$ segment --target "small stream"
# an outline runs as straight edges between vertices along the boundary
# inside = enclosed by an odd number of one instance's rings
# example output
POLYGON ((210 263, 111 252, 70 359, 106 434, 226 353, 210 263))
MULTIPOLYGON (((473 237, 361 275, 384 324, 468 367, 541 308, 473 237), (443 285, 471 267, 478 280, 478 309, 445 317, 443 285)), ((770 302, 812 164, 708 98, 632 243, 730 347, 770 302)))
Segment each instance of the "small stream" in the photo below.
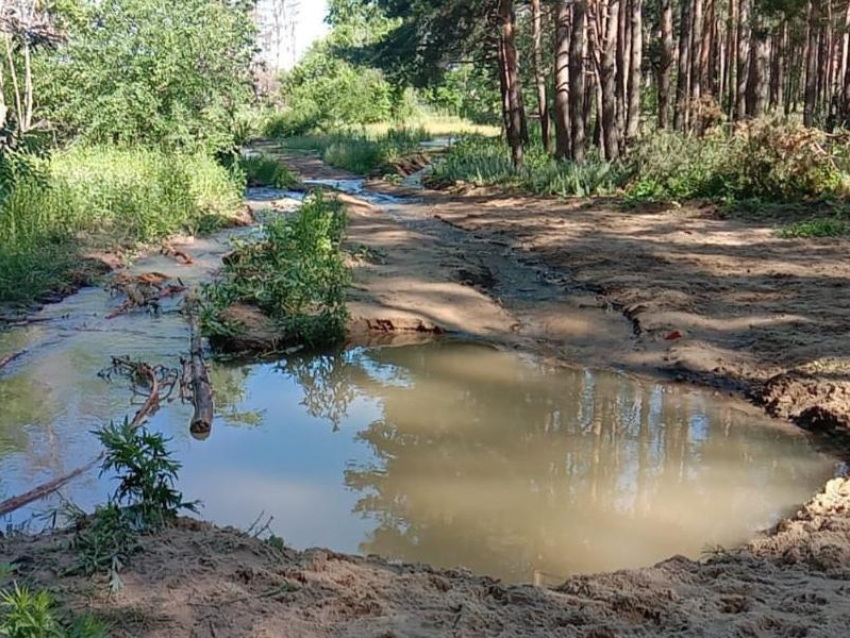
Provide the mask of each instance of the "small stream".
MULTIPOLYGON (((515 582, 555 581, 568 575, 651 564, 677 553, 697 558, 707 547, 733 547, 792 511, 836 472, 837 462, 797 429, 769 419, 748 405, 704 391, 585 368, 553 369, 538 360, 447 337, 429 344, 391 348, 357 348, 267 362, 213 362, 211 374, 217 402, 217 420, 209 437, 198 441, 187 432, 191 406, 170 402, 151 419, 150 428, 167 434, 182 466, 179 486, 188 500, 202 500, 201 517, 219 524, 246 528, 261 515, 273 518, 270 529, 298 549, 314 546, 473 570, 515 582)), ((156 316, 140 311, 108 320, 103 318, 121 302, 101 288, 87 288, 37 315, 52 320, 0 333, 0 356, 26 348, 27 354, 0 373, 0 499, 21 493, 90 459, 98 449, 90 430, 132 412, 127 382, 97 376, 115 354, 175 367, 188 347, 188 330, 175 302, 166 302, 156 316)), ((187 267, 159 254, 137 261, 132 272, 161 271, 191 285, 210 279, 234 236, 249 236, 256 229, 236 229, 196 242, 188 248, 196 263, 187 267)), ((104 501, 113 485, 93 472, 69 485, 62 494, 87 510, 104 501)), ((44 524, 37 517, 58 504, 56 497, 16 512, 3 523, 38 530, 44 524)), ((399 199, 365 192, 360 179, 332 185, 368 198, 401 220, 405 210, 399 199)), ((253 208, 297 206, 297 196, 260 188, 248 193, 253 208)))

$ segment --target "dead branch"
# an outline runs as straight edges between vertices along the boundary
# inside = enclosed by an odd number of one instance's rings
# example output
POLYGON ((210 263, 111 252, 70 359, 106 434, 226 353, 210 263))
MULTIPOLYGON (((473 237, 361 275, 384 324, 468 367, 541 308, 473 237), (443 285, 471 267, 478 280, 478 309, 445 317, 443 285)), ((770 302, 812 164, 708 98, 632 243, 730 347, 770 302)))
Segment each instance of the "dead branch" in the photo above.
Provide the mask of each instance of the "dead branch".
POLYGON ((0 516, 4 516, 21 508, 33 502, 41 499, 57 491, 67 484, 72 480, 96 466, 104 458, 104 452, 91 461, 67 474, 43 484, 25 493, 15 497, 10 498, 0 503, 0 516))
POLYGON ((23 350, 4 357, 0 358, 0 371, 4 368, 9 364, 22 356, 27 353, 27 350, 23 350))
POLYGON ((131 379, 134 397, 143 395, 144 399, 141 407, 135 414, 131 422, 133 428, 141 425, 145 418, 157 410, 163 401, 168 400, 179 380, 179 374, 176 370, 159 365, 153 366, 143 362, 133 361, 127 358, 113 357, 111 367, 101 372, 99 376, 109 379, 116 373, 131 379))
POLYGON ((106 319, 111 320, 135 308, 154 305, 165 299, 173 297, 186 291, 186 287, 182 285, 176 285, 172 284, 157 293, 141 298, 132 297, 124 302, 114 311, 106 316, 106 319))
POLYGON ((195 303, 187 303, 185 311, 190 327, 191 343, 189 360, 184 363, 184 387, 188 389, 188 394, 194 406, 194 412, 190 425, 190 432, 197 438, 206 438, 210 434, 214 417, 214 397, 203 352, 203 343, 198 323, 196 307, 195 303))

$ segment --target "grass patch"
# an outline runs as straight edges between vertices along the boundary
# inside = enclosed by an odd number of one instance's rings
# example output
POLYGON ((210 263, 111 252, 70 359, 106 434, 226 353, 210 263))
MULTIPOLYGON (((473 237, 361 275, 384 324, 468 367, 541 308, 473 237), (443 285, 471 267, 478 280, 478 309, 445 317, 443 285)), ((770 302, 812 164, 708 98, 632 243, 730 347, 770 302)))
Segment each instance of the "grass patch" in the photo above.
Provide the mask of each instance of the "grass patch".
POLYGON ((285 166, 272 156, 265 154, 260 154, 240 158, 239 165, 246 178, 248 186, 263 186, 284 189, 290 189, 296 186, 299 182, 298 178, 285 166))
POLYGON ((340 248, 346 224, 346 218, 343 203, 316 193, 306 200, 295 215, 275 218, 264 227, 264 236, 260 241, 242 245, 226 266, 221 281, 205 287, 202 321, 205 332, 209 337, 225 339, 238 334, 244 328, 222 319, 222 313, 234 304, 242 304, 258 308, 277 325, 285 342, 318 346, 337 341, 343 337, 347 315, 344 297, 350 278, 340 248))
POLYGON ((178 232, 196 233, 220 225, 241 208, 242 179, 221 166, 208 156, 171 154, 148 149, 119 149, 108 147, 75 147, 44 158, 5 158, 2 168, 5 188, 0 197, 0 302, 28 302, 67 282, 73 267, 78 264, 82 244, 100 246, 126 245, 154 241, 178 232))
POLYGON ((462 140, 450 148, 435 165, 430 181, 439 185, 449 185, 462 182, 480 186, 495 186, 518 189, 534 194, 546 196, 587 196, 607 194, 616 191, 623 182, 624 175, 618 166, 593 158, 582 164, 566 161, 557 161, 544 152, 540 146, 532 146, 527 149, 524 166, 516 171, 512 165, 508 146, 500 139, 472 136, 462 140))
POLYGON ((813 238, 836 237, 845 237, 850 236, 850 219, 839 217, 830 217, 828 218, 817 218, 797 222, 784 226, 779 232, 780 237, 785 238, 813 238))
POLYGON ((356 133, 340 132, 328 135, 310 135, 287 138, 280 141, 285 149, 317 152, 325 164, 360 174, 368 174, 383 170, 392 172, 392 165, 410 155, 420 151, 420 143, 432 137, 425 129, 389 129, 383 132, 369 133, 364 132, 356 133))

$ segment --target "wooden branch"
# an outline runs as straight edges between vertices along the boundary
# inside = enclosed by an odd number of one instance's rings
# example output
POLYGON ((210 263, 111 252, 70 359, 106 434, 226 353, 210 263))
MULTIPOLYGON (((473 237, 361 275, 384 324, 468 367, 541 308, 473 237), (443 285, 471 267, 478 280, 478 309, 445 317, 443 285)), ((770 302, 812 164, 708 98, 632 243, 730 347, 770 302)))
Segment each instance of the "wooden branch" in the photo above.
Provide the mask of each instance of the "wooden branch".
POLYGON ((103 452, 91 461, 67 474, 43 484, 25 493, 15 497, 10 498, 0 503, 0 516, 4 516, 21 508, 33 502, 41 499, 57 491, 67 484, 72 480, 96 466, 103 458, 105 453, 103 452))
POLYGON ((26 354, 27 350, 23 350, 4 357, 0 358, 0 371, 4 368, 9 364, 20 357, 26 354))
POLYGON ((177 295, 186 291, 186 287, 181 285, 170 285, 159 293, 145 299, 143 303, 138 303, 131 299, 124 302, 114 311, 104 317, 108 320, 113 319, 129 311, 134 308, 146 306, 151 304, 177 295))
POLYGON ((190 425, 190 432, 197 438, 205 438, 210 435, 214 417, 214 397, 203 352, 203 343, 198 323, 197 314, 193 306, 187 306, 187 314, 190 327, 191 341, 190 357, 188 369, 190 377, 188 382, 194 407, 194 412, 190 425))

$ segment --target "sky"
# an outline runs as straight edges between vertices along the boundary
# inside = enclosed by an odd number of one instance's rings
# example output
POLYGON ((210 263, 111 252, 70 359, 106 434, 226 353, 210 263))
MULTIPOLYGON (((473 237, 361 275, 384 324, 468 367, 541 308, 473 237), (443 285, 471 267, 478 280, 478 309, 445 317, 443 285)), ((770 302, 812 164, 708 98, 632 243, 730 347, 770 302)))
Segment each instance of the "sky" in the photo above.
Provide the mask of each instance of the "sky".
POLYGON ((313 42, 326 34, 328 30, 328 25, 324 23, 324 19, 327 12, 327 0, 301 0, 299 25, 297 35, 296 45, 299 57, 306 51, 313 42))

